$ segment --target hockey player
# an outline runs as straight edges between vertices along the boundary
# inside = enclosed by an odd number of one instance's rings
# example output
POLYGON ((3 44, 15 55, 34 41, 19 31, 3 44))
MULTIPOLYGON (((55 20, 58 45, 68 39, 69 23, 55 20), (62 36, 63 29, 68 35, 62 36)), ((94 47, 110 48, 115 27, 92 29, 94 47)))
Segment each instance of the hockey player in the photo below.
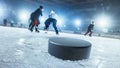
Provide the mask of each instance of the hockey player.
POLYGON ((88 27, 87 32, 83 35, 87 35, 89 33, 90 38, 91 37, 93 32, 94 25, 94 21, 92 21, 92 22, 88 27))
POLYGON ((35 12, 31 13, 30 20, 29 29, 32 33, 34 27, 35 27, 35 31, 38 32, 39 32, 38 27, 39 23, 40 25, 39 17, 44 15, 42 15, 43 7, 44 6, 40 6, 35 12))
POLYGON ((49 15, 49 18, 45 21, 45 25, 44 30, 48 30, 50 24, 52 23, 55 30, 56 34, 59 34, 58 30, 56 24, 57 26, 57 22, 56 17, 57 16, 55 12, 52 10, 49 15))

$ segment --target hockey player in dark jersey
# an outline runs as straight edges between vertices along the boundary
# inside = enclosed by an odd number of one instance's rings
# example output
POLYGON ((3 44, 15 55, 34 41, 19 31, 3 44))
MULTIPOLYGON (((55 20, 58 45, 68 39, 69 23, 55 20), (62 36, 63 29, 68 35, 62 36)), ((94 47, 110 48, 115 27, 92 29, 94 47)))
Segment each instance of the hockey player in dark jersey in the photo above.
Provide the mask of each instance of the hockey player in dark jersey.
POLYGON ((89 32, 89 36, 92 36, 94 25, 94 21, 92 21, 92 22, 88 27, 87 32, 83 35, 87 35, 89 32))
POLYGON ((42 14, 43 6, 40 6, 37 10, 32 13, 31 12, 30 20, 29 29, 32 33, 34 27, 35 27, 35 31, 38 32, 39 32, 38 27, 39 23, 40 25, 39 17, 43 15, 42 14))

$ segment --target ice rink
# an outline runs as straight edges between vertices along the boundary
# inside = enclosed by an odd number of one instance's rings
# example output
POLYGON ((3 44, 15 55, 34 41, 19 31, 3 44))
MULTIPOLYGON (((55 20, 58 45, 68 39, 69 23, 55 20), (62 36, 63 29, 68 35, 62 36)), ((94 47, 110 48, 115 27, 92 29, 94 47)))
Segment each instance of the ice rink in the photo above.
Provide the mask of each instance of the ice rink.
POLYGON ((98 37, 93 36, 93 37, 86 36, 75 34, 60 33, 60 35, 56 35, 55 32, 48 32, 47 35, 44 31, 40 31, 40 33, 36 33, 34 32, 32 33, 26 29, 17 28, 5 27, 0 26, 0 68, 120 68, 120 39, 114 39, 110 38, 98 37), (64 60, 59 59, 52 56, 48 53, 48 39, 54 36, 60 36, 76 38, 81 39, 88 41, 92 43, 92 47, 90 57, 89 59, 76 61, 64 60))

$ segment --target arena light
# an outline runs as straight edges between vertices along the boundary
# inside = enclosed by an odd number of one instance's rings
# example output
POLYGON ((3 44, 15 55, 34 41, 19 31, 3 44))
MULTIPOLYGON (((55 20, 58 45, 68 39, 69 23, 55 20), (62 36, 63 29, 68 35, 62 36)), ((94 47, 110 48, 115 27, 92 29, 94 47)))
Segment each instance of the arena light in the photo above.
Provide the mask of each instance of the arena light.
POLYGON ((0 17, 3 17, 5 15, 6 11, 5 12, 6 8, 5 10, 5 5, 0 3, 0 17))
POLYGON ((74 22, 76 27, 79 27, 81 24, 81 20, 79 19, 75 19, 74 22))
POLYGON ((0 5, 0 17, 2 17, 4 13, 3 9, 2 9, 0 5))
POLYGON ((57 24, 60 28, 61 27, 63 26, 63 22, 64 22, 63 18, 58 18, 57 20, 57 24))
POLYGON ((30 15, 29 11, 25 10, 21 10, 19 13, 19 18, 22 24, 23 22, 23 24, 27 23, 28 19, 29 21, 30 15))
POLYGON ((96 22, 97 26, 99 26, 101 28, 108 28, 109 26, 109 24, 111 21, 110 17, 106 15, 101 15, 103 16, 100 16, 97 18, 95 24, 96 22))
POLYGON ((43 17, 39 17, 40 23, 44 23, 45 22, 45 18, 43 17))

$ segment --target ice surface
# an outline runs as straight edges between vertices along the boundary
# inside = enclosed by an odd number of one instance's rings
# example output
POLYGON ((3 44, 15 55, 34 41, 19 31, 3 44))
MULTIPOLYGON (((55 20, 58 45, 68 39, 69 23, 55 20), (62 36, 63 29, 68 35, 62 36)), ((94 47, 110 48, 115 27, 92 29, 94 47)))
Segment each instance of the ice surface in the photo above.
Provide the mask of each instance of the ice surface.
POLYGON ((48 40, 49 38, 55 36, 59 36, 54 33, 56 32, 48 32, 47 35, 44 31, 40 31, 40 33, 36 33, 34 32, 32 33, 26 29, 15 28, 5 27, 0 26, 0 68, 120 68, 120 40, 118 39, 107 38, 99 37, 91 37, 80 35, 74 34, 60 33, 59 37, 60 36, 65 37, 70 37, 79 39, 83 39, 92 43, 92 46, 90 58, 85 60, 73 61, 66 60, 66 61, 56 58, 48 53, 48 40))

